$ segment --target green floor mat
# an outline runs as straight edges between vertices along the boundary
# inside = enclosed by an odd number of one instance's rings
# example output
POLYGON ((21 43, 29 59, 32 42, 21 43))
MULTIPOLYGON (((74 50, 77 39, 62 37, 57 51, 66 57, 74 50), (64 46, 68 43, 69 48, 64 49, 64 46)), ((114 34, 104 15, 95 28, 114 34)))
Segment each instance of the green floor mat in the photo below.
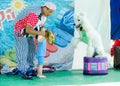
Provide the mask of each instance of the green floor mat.
POLYGON ((107 75, 83 75, 82 70, 72 71, 58 71, 51 73, 46 73, 44 74, 48 77, 45 79, 40 79, 36 77, 35 76, 33 80, 25 80, 21 79, 21 77, 17 75, 16 76, 12 76, 0 75, 0 86, 79 86, 87 84, 103 83, 115 82, 119 82, 120 80, 120 70, 110 69, 109 70, 107 75))

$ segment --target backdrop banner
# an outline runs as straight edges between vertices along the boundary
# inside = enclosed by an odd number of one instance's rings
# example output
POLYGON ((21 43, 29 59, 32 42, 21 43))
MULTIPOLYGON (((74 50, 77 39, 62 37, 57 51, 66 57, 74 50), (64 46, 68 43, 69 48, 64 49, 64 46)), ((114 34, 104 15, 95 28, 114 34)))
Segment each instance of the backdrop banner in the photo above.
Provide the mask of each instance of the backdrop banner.
MULTIPOLYGON (((15 62, 13 63, 17 64, 15 47, 14 32, 14 23, 20 19, 28 13, 26 12, 33 12, 31 11, 38 13, 40 12, 40 6, 41 6, 46 2, 54 2, 57 8, 56 10, 52 15, 47 18, 46 22, 45 27, 50 30, 54 33, 56 33, 54 45, 51 45, 47 44, 47 53, 45 58, 44 65, 51 66, 57 69, 63 70, 67 70, 71 69, 72 65, 74 50, 74 48, 71 43, 71 39, 73 38, 74 34, 74 20, 73 15, 74 11, 73 0, 12 0, 2 1, 0 0, 0 38, 0 64, 8 64, 9 66, 14 66, 9 64, 7 63, 9 63, 15 62), (32 6, 36 7, 36 9, 32 8, 29 9, 28 6, 32 6), (26 10, 24 14, 23 12, 21 15, 22 10, 26 10), (6 60, 7 58, 7 62, 6 60)), ((37 63, 37 60, 35 60, 35 63, 37 63)), ((13 65, 15 66, 17 65, 13 65)))

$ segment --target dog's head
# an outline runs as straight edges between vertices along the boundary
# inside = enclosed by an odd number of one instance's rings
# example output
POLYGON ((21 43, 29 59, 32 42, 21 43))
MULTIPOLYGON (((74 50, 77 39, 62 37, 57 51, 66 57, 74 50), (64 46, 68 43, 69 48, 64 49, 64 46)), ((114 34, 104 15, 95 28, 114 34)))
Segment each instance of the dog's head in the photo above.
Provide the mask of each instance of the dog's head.
POLYGON ((82 31, 83 27, 82 25, 83 25, 84 18, 86 15, 86 13, 78 13, 80 14, 75 14, 74 20, 75 22, 75 28, 78 30, 82 31))
POLYGON ((53 34, 50 30, 46 30, 45 33, 45 37, 48 43, 50 44, 54 44, 55 38, 55 34, 53 34))

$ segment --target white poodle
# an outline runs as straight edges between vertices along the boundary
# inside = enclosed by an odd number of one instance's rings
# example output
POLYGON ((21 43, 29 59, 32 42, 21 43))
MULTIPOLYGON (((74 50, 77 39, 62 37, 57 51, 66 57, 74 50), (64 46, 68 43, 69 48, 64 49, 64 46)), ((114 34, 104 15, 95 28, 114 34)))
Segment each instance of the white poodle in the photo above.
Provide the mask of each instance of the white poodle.
POLYGON ((75 17, 75 27, 76 29, 79 33, 81 36, 81 31, 83 28, 86 32, 87 37, 88 35, 88 42, 87 55, 88 57, 92 57, 97 56, 95 57, 99 56, 98 57, 106 55, 105 54, 105 53, 102 41, 100 34, 97 32, 88 19, 85 13, 80 13, 77 15, 75 15, 74 19, 75 17))

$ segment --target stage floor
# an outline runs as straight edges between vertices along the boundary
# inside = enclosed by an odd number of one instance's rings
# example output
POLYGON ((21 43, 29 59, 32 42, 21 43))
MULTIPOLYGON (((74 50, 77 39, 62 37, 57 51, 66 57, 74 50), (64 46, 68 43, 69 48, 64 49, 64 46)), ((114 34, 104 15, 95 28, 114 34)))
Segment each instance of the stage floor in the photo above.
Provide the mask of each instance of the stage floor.
POLYGON ((43 74, 47 76, 47 78, 45 79, 40 79, 36 77, 33 78, 33 80, 27 80, 21 79, 21 77, 17 75, 13 76, 0 75, 0 86, 102 86, 100 85, 105 86, 115 86, 116 83, 116 86, 120 86, 120 70, 110 69, 109 70, 107 75, 83 75, 83 74, 82 70, 70 71, 58 71, 51 73, 45 73, 43 74))

